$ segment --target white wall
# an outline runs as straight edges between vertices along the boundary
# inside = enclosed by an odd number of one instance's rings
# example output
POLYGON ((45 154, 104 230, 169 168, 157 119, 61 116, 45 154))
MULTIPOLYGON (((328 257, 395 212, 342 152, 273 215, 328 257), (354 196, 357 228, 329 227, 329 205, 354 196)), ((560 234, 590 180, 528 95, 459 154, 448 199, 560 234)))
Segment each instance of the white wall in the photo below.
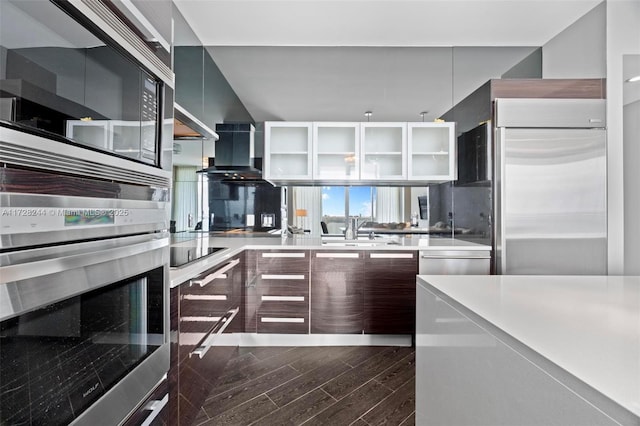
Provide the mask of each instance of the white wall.
MULTIPOLYGON (((640 169, 638 165, 640 161, 640 100, 624 106, 624 180, 625 184, 624 193, 624 275, 640 275, 640 169)), ((640 81, 633 84, 640 86, 640 81)))
POLYGON ((544 78, 602 78, 606 76, 606 3, 603 2, 552 39, 543 46, 542 53, 542 74, 544 78))
POLYGON ((640 217, 640 207, 637 194, 640 180, 638 169, 638 133, 635 107, 630 105, 624 110, 623 55, 640 54, 640 3, 636 0, 606 0, 548 42, 543 47, 543 78, 607 78, 607 82, 608 176, 607 190, 608 194, 608 272, 612 275, 638 272, 637 266, 640 250, 637 245, 640 237, 636 218, 640 217), (625 129, 630 138, 625 141, 625 129), (624 119, 624 114, 631 118, 624 119))
MULTIPOLYGON (((623 59, 625 55, 640 54, 640 3, 636 0, 608 0, 606 13, 607 17, 607 115, 608 137, 608 237, 609 273, 613 275, 625 274, 625 238, 631 243, 640 239, 636 228, 625 229, 625 222, 637 221, 640 216, 640 206, 630 200, 625 207, 625 196, 638 191, 640 176, 638 165, 637 150, 635 162, 631 157, 632 152, 625 153, 624 128, 624 82, 623 59), (629 154, 626 164, 632 168, 625 174, 625 156, 629 154), (635 232, 634 236, 628 233, 635 232)), ((630 256, 626 259, 632 263, 626 266, 633 269, 638 262, 638 258, 634 259, 630 256)), ((627 141, 628 147, 638 143, 637 134, 635 140, 627 141)))

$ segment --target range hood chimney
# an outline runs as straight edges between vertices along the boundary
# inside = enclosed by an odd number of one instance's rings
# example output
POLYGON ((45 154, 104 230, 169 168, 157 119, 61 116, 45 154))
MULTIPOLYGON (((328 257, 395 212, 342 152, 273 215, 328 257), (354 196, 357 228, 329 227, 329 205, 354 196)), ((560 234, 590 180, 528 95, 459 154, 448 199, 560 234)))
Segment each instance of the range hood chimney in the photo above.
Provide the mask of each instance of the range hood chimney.
POLYGON ((251 181, 262 180, 262 158, 255 158, 254 142, 255 127, 249 123, 221 123, 216 125, 216 132, 220 137, 215 143, 215 158, 209 158, 209 167, 198 172, 207 173, 220 179, 242 181, 251 181))

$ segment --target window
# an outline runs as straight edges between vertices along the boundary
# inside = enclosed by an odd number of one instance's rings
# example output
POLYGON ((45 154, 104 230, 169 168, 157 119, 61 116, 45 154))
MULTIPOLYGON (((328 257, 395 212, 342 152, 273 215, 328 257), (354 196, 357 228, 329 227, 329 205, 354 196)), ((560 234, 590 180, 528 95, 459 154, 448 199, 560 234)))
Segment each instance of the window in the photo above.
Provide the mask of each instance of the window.
POLYGON ((346 224, 347 210, 346 212, 348 187, 325 187, 327 186, 323 187, 322 186, 321 197, 322 221, 326 223, 330 234, 340 234, 344 229, 346 224))
POLYGON ((325 186, 321 187, 292 187, 291 212, 290 224, 304 229, 316 235, 320 233, 320 221, 326 222, 329 234, 342 234, 345 229, 348 217, 360 217, 359 222, 395 223, 404 221, 404 188, 399 187, 343 186, 325 186), (297 211, 304 211, 305 216, 298 216, 297 211))

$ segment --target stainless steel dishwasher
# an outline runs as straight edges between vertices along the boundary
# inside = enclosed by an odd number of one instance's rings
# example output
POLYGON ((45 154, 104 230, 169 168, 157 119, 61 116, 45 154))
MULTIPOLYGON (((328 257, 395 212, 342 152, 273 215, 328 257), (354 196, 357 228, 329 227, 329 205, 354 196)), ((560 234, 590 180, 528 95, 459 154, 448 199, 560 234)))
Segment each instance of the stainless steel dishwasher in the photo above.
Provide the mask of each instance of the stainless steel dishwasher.
POLYGON ((486 275, 490 274, 490 250, 420 250, 419 267, 419 274, 434 275, 486 275))

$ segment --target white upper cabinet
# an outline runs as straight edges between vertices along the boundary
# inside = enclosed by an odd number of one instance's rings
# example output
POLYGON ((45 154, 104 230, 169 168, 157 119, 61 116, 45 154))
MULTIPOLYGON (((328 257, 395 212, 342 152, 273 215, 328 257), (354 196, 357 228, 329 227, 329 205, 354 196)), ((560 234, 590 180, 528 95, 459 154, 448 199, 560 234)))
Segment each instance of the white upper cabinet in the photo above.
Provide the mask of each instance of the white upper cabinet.
POLYGON ((361 124, 361 179, 368 180, 384 180, 389 181, 407 179, 407 139, 406 135, 407 123, 385 122, 368 122, 361 124))
POLYGON ((360 123, 338 122, 314 122, 313 127, 313 180, 334 180, 347 181, 360 179, 360 123))
POLYGON ((265 122, 264 167, 263 176, 269 180, 312 180, 312 122, 265 122))
POLYGON ((265 122, 264 170, 263 174, 265 179, 283 183, 297 182, 301 184, 327 182, 360 183, 365 184, 406 182, 439 182, 455 180, 457 176, 455 144, 455 124, 447 122, 426 123, 422 122, 363 122, 265 122))
POLYGON ((421 123, 408 123, 408 179, 424 181, 449 181, 457 179, 455 144, 455 124, 450 122, 421 123))

